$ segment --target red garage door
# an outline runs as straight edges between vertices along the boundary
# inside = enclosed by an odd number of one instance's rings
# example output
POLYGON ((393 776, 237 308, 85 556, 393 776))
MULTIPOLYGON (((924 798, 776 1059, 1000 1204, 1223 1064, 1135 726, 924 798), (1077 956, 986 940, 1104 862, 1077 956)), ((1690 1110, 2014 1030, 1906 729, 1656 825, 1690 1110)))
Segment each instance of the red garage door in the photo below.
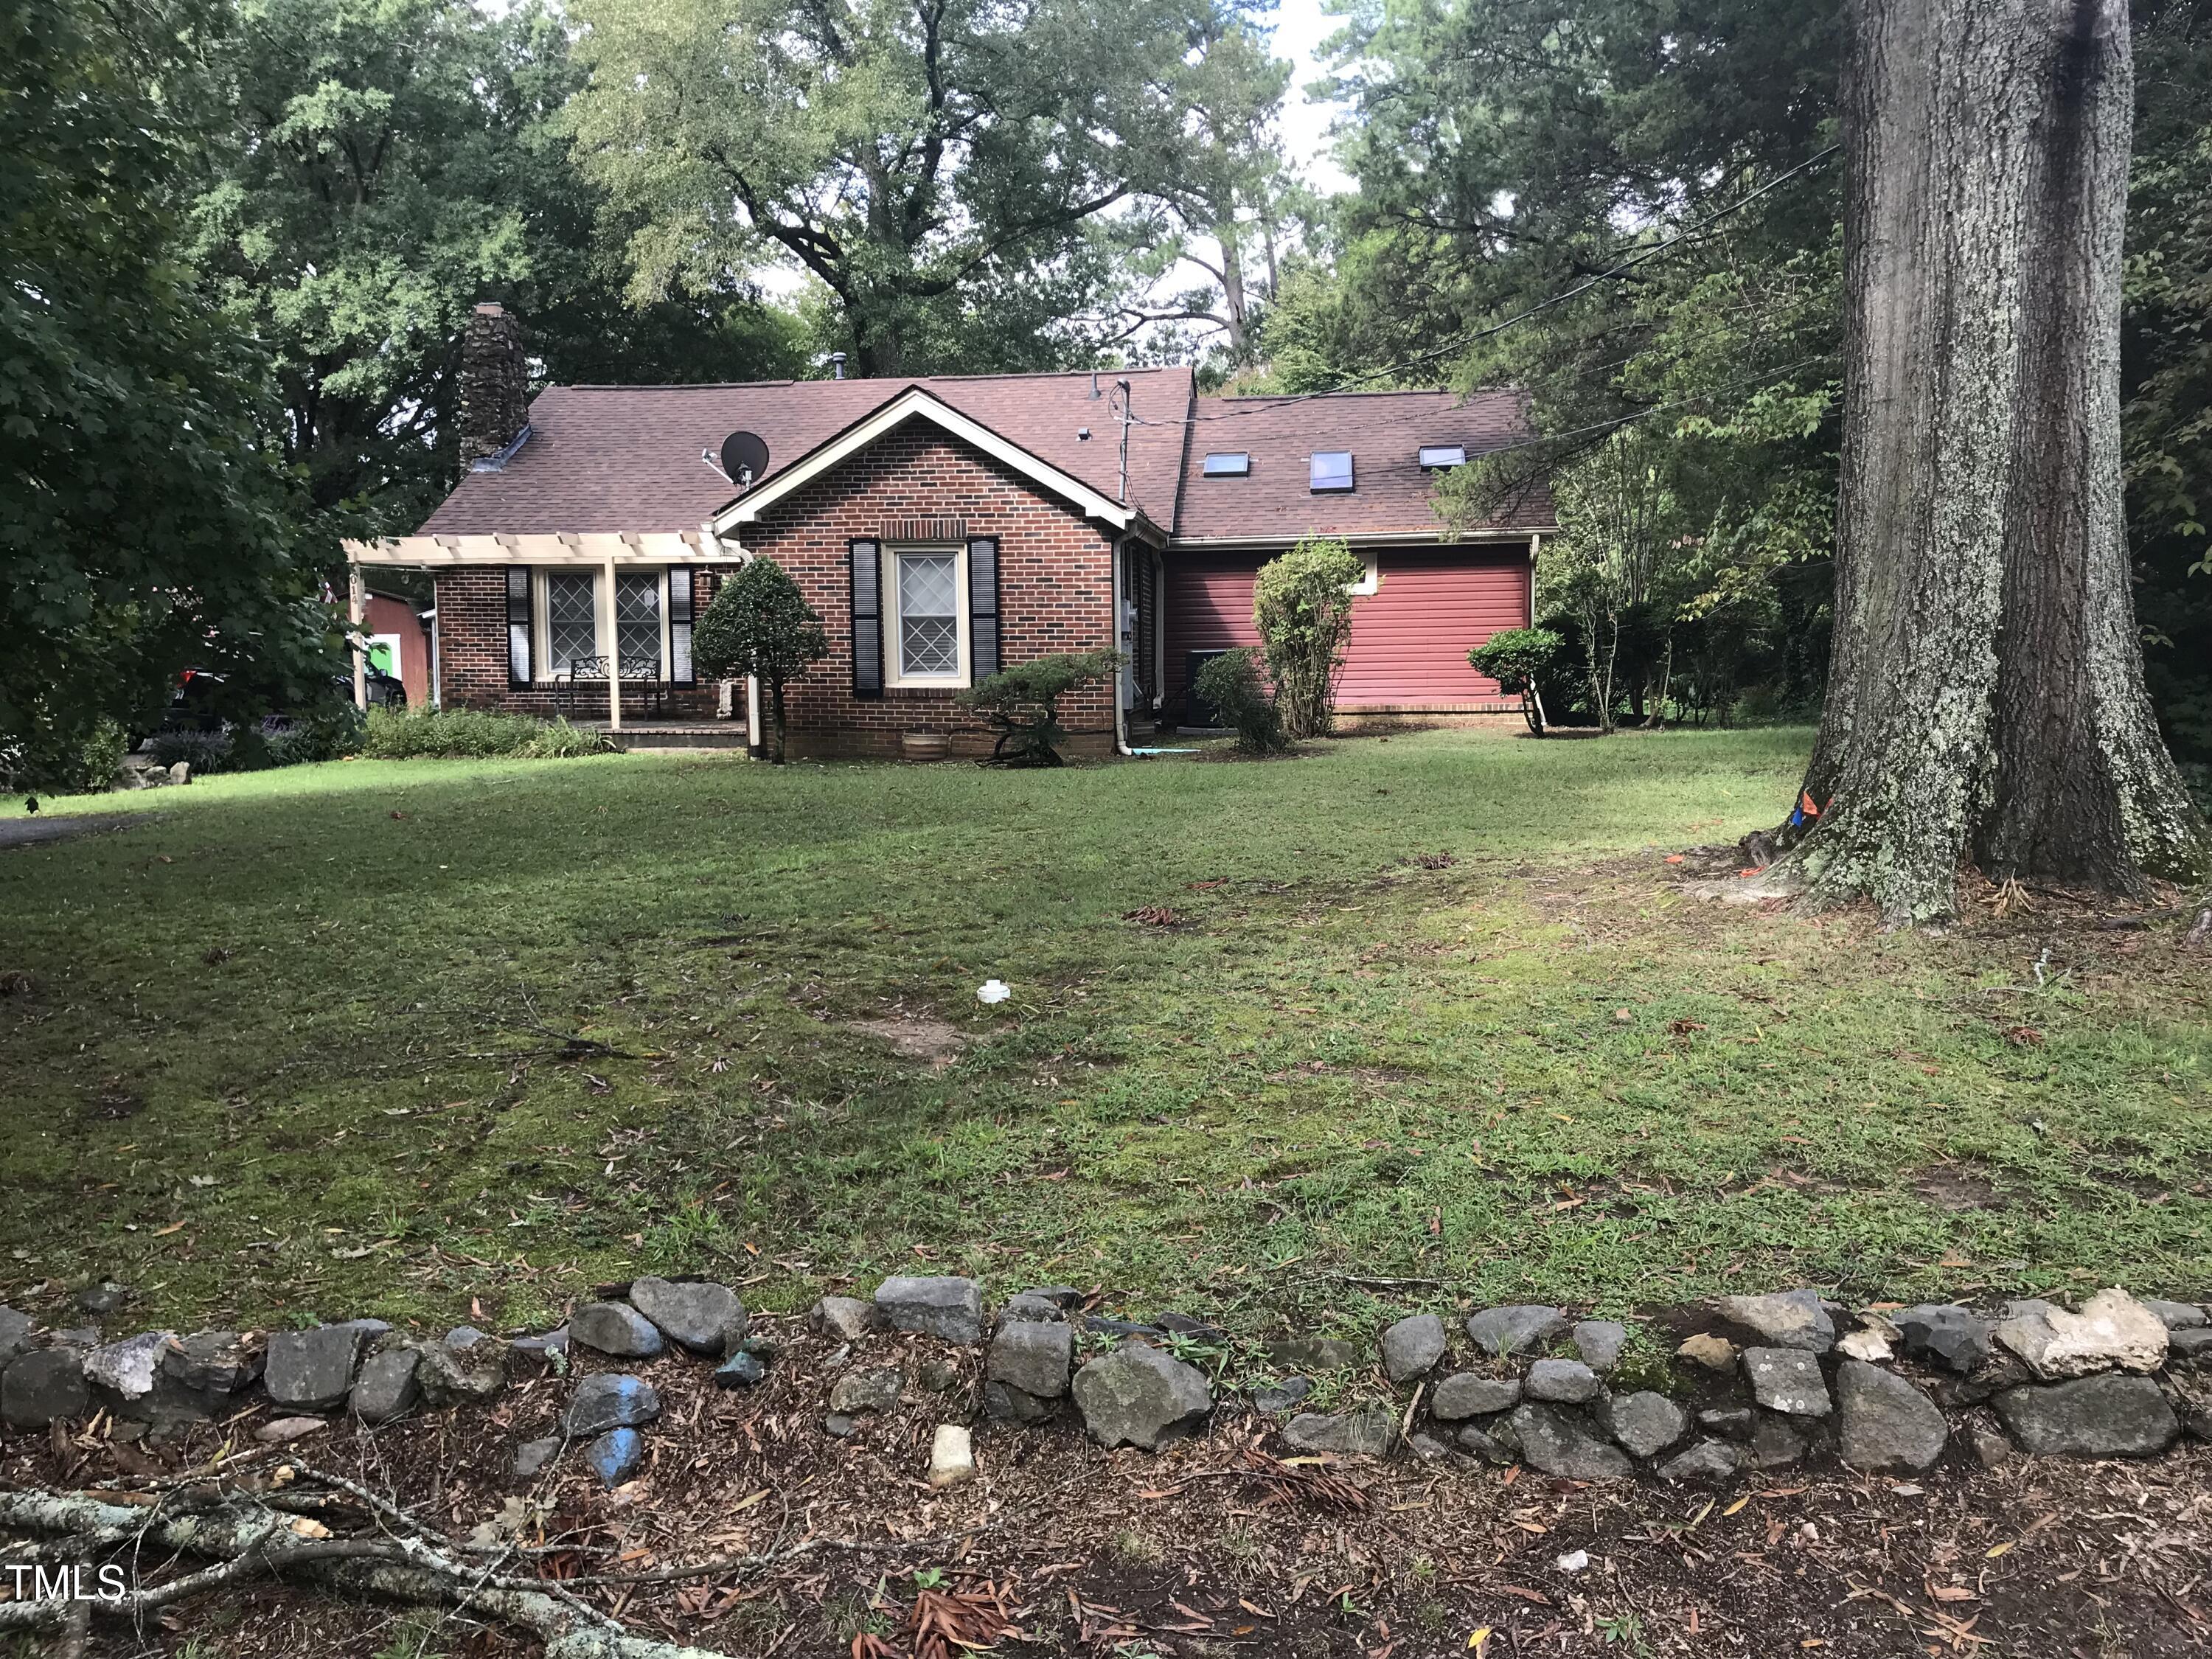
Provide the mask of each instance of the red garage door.
MULTIPOLYGON (((1379 591, 1358 599, 1338 696, 1344 708, 1445 710, 1493 705, 1502 700, 1496 683, 1471 669, 1466 653, 1499 630, 1528 625, 1531 568, 1524 548, 1508 550, 1389 550, 1379 553, 1379 591)), ((1166 681, 1171 699, 1185 684, 1189 653, 1258 642, 1251 617, 1252 586, 1260 559, 1200 559, 1170 554, 1165 598, 1166 681)))

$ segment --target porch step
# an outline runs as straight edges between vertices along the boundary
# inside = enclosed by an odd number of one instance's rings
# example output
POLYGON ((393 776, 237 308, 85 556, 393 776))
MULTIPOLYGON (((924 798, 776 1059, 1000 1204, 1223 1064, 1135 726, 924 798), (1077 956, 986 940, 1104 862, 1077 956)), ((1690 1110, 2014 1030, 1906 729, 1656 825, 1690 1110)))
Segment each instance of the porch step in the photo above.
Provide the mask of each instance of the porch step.
POLYGON ((620 732, 612 734, 619 745, 626 750, 687 750, 743 752, 747 745, 745 726, 741 722, 719 721, 689 723, 625 723, 620 732))

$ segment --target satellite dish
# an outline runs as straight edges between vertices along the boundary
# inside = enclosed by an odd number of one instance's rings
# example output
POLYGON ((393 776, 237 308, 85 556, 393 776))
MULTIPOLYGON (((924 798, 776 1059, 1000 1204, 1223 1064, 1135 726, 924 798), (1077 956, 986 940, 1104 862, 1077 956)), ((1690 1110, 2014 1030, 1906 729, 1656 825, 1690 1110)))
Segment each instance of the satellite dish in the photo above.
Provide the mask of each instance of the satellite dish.
POLYGON ((742 430, 730 434, 722 445, 720 454, 722 469, 726 476, 743 489, 764 475, 769 464, 769 453, 766 442, 756 434, 742 430))

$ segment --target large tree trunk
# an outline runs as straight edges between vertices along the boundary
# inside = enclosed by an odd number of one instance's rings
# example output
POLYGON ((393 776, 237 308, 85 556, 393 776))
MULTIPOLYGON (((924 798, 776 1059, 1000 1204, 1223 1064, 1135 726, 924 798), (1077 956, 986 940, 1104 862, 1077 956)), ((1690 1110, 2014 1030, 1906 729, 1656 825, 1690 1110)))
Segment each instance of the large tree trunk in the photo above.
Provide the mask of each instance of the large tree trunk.
POLYGON ((1852 47, 1846 78, 1846 360, 1835 639, 1826 708, 1805 789, 1825 811, 1784 868, 1821 902, 1870 896, 1893 921, 1936 921, 1953 911, 1961 862, 1973 857, 1990 873, 2140 891, 2145 877, 2203 872, 2212 848, 2157 732, 2145 692, 2128 580, 2118 453, 2119 265, 2132 96, 2125 0, 1851 0, 1852 47))

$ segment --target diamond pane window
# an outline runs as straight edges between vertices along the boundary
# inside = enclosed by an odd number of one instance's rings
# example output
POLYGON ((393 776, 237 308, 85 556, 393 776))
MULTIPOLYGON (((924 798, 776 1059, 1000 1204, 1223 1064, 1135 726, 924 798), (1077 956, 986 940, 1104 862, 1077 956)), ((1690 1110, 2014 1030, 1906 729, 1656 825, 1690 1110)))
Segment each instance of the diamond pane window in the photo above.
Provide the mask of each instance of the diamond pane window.
POLYGON ((959 672, 959 588, 956 554, 902 554, 896 560, 902 675, 956 678, 959 672))
POLYGON ((1465 465, 1467 458, 1465 447, 1461 445, 1420 446, 1418 453, 1419 465, 1425 469, 1444 469, 1465 465))
POLYGON ((615 599, 617 650, 626 672, 638 659, 652 663, 657 678, 661 652, 661 580, 658 574, 628 572, 617 574, 615 599))
POLYGON ((1316 452, 1310 457, 1310 489, 1313 492, 1351 491, 1354 487, 1352 457, 1351 452, 1316 452))
POLYGON ((1244 477, 1249 475, 1250 463, 1249 452, 1209 453, 1204 458, 1203 474, 1206 477, 1244 477))
POLYGON ((568 674, 574 659, 599 654, 594 578, 589 574, 551 572, 545 577, 549 670, 555 675, 568 674))

